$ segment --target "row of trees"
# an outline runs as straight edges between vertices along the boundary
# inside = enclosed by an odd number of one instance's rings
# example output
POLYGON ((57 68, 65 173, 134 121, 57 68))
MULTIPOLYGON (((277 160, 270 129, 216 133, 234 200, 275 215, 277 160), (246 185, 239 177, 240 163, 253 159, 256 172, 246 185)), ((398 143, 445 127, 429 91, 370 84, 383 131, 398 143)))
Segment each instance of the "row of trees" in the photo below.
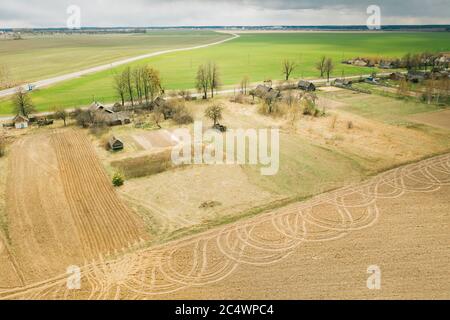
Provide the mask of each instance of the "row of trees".
MULTIPOLYGON (((333 58, 327 58, 326 56, 322 56, 320 60, 316 63, 316 69, 321 72, 320 73, 320 77, 323 78, 325 74, 326 75, 329 82, 330 76, 335 67, 334 63, 332 59, 333 58)), ((284 76, 285 81, 289 81, 290 78, 293 72, 298 66, 298 65, 295 61, 287 59, 285 59, 282 63, 282 73, 284 76)))
POLYGON ((133 69, 130 67, 125 68, 121 73, 114 76, 114 87, 119 98, 120 96, 122 107, 126 101, 130 101, 132 106, 136 103, 149 105, 164 91, 161 84, 161 79, 159 73, 159 71, 146 65, 144 66, 139 66, 133 69))
POLYGON ((320 76, 322 79, 326 73, 327 79, 328 82, 330 80, 330 76, 335 67, 334 63, 332 58, 327 58, 326 56, 322 56, 318 62, 316 64, 316 69, 320 72, 320 76))
POLYGON ((409 70, 416 70, 423 69, 425 70, 431 67, 433 69, 439 67, 448 68, 448 62, 441 63, 442 55, 438 54, 434 54, 429 52, 420 53, 416 54, 407 53, 401 60, 399 59, 396 60, 395 64, 398 64, 399 67, 405 68, 409 70))
POLYGON ((210 92, 212 97, 214 97, 214 91, 220 87, 221 83, 220 75, 218 65, 214 62, 208 62, 210 63, 200 65, 197 72, 196 81, 196 87, 199 92, 203 93, 203 98, 206 99, 208 98, 208 93, 210 92))

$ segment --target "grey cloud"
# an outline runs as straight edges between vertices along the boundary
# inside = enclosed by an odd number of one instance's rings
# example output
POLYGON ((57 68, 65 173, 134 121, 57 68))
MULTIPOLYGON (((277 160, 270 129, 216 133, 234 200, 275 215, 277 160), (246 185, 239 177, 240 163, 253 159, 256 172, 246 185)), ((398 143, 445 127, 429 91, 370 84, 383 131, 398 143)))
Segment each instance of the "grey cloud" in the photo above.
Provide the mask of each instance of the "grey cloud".
POLYGON ((67 18, 66 8, 72 4, 80 5, 82 12, 82 26, 145 26, 168 25, 249 25, 272 24, 301 25, 324 24, 361 24, 365 22, 366 17, 366 9, 370 4, 380 5, 384 23, 396 24, 407 23, 450 23, 450 0, 411 0, 407 1, 391 0, 342 0, 336 1, 322 0, 190 0, 44 0, 1 0, 0 9, 0 27, 47 27, 64 26, 67 18))

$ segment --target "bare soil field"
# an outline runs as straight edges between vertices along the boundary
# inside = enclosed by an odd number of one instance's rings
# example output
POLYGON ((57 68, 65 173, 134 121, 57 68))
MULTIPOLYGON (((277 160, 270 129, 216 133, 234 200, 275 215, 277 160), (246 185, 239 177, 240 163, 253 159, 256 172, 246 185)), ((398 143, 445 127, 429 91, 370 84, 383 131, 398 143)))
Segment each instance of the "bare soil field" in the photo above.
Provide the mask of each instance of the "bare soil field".
POLYGON ((448 109, 446 110, 436 112, 420 114, 414 115, 409 118, 412 121, 425 124, 428 125, 439 128, 450 130, 450 110, 448 109))
POLYGON ((159 131, 149 132, 141 134, 133 134, 132 136, 137 143, 145 150, 151 150, 171 147, 176 146, 177 142, 168 130, 161 130, 159 131))
POLYGON ((448 249, 450 220, 450 153, 386 172, 360 184, 350 186, 275 210, 253 218, 160 246, 136 251, 111 261, 99 261, 82 267, 82 290, 67 290, 65 274, 34 285, 0 291, 0 298, 58 299, 71 298, 102 299, 190 299, 269 298, 273 299, 350 298, 405 299, 409 298, 450 299, 450 275, 447 269, 450 259, 450 253, 448 249), (366 285, 368 266, 377 265, 382 271, 381 290, 369 290, 366 285))
POLYGON ((11 251, 27 284, 63 272, 71 265, 81 265, 93 259, 98 259, 100 255, 112 255, 118 250, 127 248, 146 237, 138 219, 130 210, 125 207, 117 196, 89 141, 85 135, 74 130, 66 130, 55 133, 37 134, 19 139, 11 148, 9 174, 7 188, 6 208, 11 246, 11 251))

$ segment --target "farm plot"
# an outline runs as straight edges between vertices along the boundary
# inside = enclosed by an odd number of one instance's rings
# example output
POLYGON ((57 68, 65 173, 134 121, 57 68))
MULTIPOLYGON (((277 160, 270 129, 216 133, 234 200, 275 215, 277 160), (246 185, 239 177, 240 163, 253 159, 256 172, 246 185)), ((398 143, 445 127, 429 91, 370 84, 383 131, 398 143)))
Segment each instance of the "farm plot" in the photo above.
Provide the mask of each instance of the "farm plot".
POLYGON ((69 265, 80 265, 87 261, 129 246, 145 237, 141 231, 137 218, 121 203, 96 157, 90 143, 84 135, 75 131, 61 131, 48 134, 35 135, 19 140, 11 149, 9 184, 7 192, 7 208, 12 249, 27 282, 57 273, 64 272, 69 265))
POLYGON ((160 130, 160 131, 140 133, 141 134, 133 134, 132 137, 143 149, 148 150, 152 150, 156 149, 172 147, 178 144, 177 143, 176 139, 169 131, 165 130, 160 130))
POLYGON ((37 284, 6 291, 0 289, 0 298, 9 299, 18 298, 61 299, 65 298, 114 299, 271 299, 344 299, 448 299, 450 292, 449 274, 447 268, 450 258, 448 247, 450 166, 450 153, 386 172, 362 183, 323 194, 304 202, 298 202, 253 218, 157 247, 147 248, 122 256, 117 259, 89 264, 82 268, 83 291, 68 291, 64 275, 37 284), (367 268, 375 264, 382 269, 382 290, 368 290, 367 285, 367 268))
POLYGON ((426 113, 413 115, 414 116, 409 117, 410 120, 416 122, 425 124, 430 126, 448 130, 450 130, 450 110, 447 109, 442 111, 426 113))

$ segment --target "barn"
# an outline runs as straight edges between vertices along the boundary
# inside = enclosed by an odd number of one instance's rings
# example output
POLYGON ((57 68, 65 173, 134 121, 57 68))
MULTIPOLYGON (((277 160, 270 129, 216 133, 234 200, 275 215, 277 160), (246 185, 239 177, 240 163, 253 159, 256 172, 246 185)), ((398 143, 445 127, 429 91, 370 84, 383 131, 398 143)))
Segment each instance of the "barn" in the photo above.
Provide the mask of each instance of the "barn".
POLYGON ((307 91, 314 91, 316 90, 316 86, 311 82, 303 80, 300 80, 298 84, 298 88, 307 91))

